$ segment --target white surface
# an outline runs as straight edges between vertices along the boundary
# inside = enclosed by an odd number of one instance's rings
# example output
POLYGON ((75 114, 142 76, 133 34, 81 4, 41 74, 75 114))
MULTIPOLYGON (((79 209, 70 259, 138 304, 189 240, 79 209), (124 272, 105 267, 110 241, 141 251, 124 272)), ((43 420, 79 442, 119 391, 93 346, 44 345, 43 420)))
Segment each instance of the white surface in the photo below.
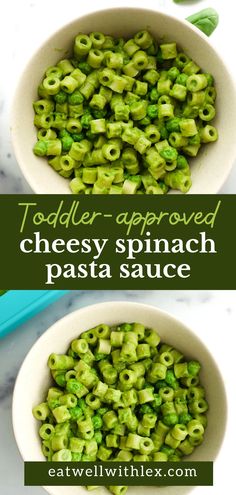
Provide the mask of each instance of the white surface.
MULTIPOLYGON (((52 324, 63 316, 76 309, 91 304, 111 300, 119 300, 136 301, 156 306, 171 313, 192 329, 206 345, 216 360, 221 371, 228 394, 229 415, 225 439, 215 465, 215 482, 214 487, 197 487, 193 490, 194 495, 221 495, 226 487, 226 478, 228 486, 234 486, 234 441, 236 430, 235 424, 236 410, 235 385, 235 373, 234 369, 236 340, 235 336, 236 316, 236 291, 215 291, 211 292, 195 291, 90 291, 76 292, 69 294, 29 322, 23 325, 15 332, 0 342, 0 439, 0 492, 6 495, 41 495, 45 493, 40 487, 23 487, 23 465, 14 440, 11 424, 11 399, 13 384, 19 368, 26 354, 38 337, 52 324)), ((221 413, 220 409, 217 413, 221 413)))
MULTIPOLYGON (((31 192, 30 188, 24 179, 15 160, 10 140, 9 123, 9 114, 15 87, 19 79, 20 74, 33 53, 47 37, 51 35, 57 28, 85 13, 90 12, 96 8, 102 8, 114 6, 137 6, 144 7, 144 0, 101 0, 97 2, 80 2, 76 0, 70 0, 66 5, 56 0, 43 0, 39 1, 33 0, 9 0, 5 3, 0 20, 0 41, 2 49, 1 57, 2 67, 6 68, 6 76, 1 78, 0 87, 0 193, 18 193, 31 192)), ((235 6, 233 0, 211 0, 210 5, 216 8, 220 14, 220 24, 210 39, 218 48, 226 62, 231 64, 232 70, 236 75, 236 65, 234 64, 236 35, 235 30, 233 10, 235 6), (227 4, 231 7, 226 9, 227 4)), ((193 12, 209 5, 208 1, 202 0, 186 2, 182 4, 176 4, 169 0, 146 0, 145 7, 153 8, 157 7, 183 18, 193 12)), ((235 166, 220 192, 225 193, 236 193, 236 168, 235 166)), ((231 129, 231 135, 234 140, 235 129, 231 129)))

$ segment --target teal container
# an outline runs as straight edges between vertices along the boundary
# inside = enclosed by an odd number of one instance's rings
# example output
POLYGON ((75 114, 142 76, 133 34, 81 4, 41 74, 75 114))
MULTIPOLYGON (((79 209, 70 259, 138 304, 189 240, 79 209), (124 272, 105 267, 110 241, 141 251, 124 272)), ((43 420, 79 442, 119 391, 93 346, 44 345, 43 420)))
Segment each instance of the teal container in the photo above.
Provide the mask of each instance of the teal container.
POLYGON ((0 338, 2 338, 26 321, 69 292, 70 291, 56 290, 9 290, 8 292, 0 291, 0 338))

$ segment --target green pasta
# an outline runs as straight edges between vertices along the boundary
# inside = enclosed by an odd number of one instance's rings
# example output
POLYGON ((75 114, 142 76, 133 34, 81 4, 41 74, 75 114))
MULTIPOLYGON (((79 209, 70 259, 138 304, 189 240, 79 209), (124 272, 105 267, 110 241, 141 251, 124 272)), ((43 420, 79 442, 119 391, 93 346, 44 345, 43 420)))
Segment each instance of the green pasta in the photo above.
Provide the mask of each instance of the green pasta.
MULTIPOLYGON (((44 401, 33 408, 33 416, 42 423, 38 431, 42 442, 42 451, 48 461, 140 461, 180 461, 182 457, 191 454, 195 448, 203 442, 207 421, 208 404, 199 377, 201 366, 199 362, 194 360, 187 361, 181 353, 170 345, 162 342, 157 332, 139 323, 122 323, 112 327, 102 324, 84 332, 72 341, 66 354, 51 353, 47 362, 56 386, 50 387, 44 401)), ((127 487, 108 487, 111 493, 125 493, 127 487)))
POLYGON ((165 194, 173 188, 185 193, 191 188, 191 171, 189 159, 194 159, 198 154, 202 146, 215 142, 218 138, 217 130, 212 124, 216 111, 215 107, 216 93, 213 76, 205 71, 178 48, 175 42, 158 43, 148 31, 144 30, 135 34, 132 39, 115 38, 96 32, 88 34, 79 33, 74 41, 72 58, 60 60, 56 65, 47 69, 38 88, 39 99, 33 103, 35 115, 34 122, 37 129, 37 141, 33 147, 34 154, 47 159, 50 166, 60 175, 70 181, 70 188, 73 194, 165 194))

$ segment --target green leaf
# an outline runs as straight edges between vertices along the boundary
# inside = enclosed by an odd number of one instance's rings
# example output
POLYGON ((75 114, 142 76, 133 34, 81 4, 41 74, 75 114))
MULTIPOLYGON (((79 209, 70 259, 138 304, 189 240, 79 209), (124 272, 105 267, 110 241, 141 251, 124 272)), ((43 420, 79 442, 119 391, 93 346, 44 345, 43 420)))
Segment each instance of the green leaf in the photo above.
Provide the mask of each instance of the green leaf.
POLYGON ((219 16, 215 9, 211 8, 206 8, 186 18, 186 20, 193 24, 194 25, 204 33, 208 36, 210 36, 216 28, 219 22, 219 16))

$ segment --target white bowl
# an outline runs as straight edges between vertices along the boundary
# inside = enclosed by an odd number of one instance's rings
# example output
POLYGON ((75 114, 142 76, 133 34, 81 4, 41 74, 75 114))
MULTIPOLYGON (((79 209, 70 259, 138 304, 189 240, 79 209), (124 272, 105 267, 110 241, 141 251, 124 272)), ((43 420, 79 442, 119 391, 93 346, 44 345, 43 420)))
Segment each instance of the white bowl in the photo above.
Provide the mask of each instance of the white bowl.
POLYGON ((222 59, 206 36, 188 22, 157 11, 134 8, 113 8, 92 13, 75 20, 52 35, 39 49, 31 59, 23 73, 17 89, 13 104, 11 130, 13 143, 17 160, 26 179, 36 193, 65 194, 70 192, 68 181, 57 174, 47 163, 46 159, 34 156, 32 149, 36 140, 36 131, 33 124, 34 113, 32 106, 32 102, 37 99, 37 88, 47 67, 56 63, 71 52, 73 40, 78 32, 100 31, 117 36, 129 37, 139 30, 145 28, 149 29, 157 39, 173 40, 206 71, 214 75, 218 95, 217 102, 217 116, 215 120, 215 124, 219 131, 219 138, 218 142, 203 147, 196 159, 192 160, 192 178, 193 184, 190 190, 190 194, 210 194, 217 193, 227 178, 236 156, 236 142, 232 137, 232 130, 236 125, 236 92, 233 80, 222 59))
MULTIPOLYGON (((51 382, 49 370, 47 366, 47 360, 50 353, 65 353, 71 341, 84 331, 103 322, 109 325, 136 321, 156 329, 160 335, 162 341, 171 344, 182 352, 189 359, 198 359, 202 365, 201 381, 206 390, 207 399, 209 403, 208 422, 204 441, 188 459, 199 461, 213 461, 216 457, 223 439, 226 422, 226 400, 223 382, 215 361, 206 347, 185 325, 168 314, 154 307, 137 303, 112 301, 94 305, 83 308, 70 314, 58 321, 45 332, 34 345, 26 357, 19 372, 15 387, 13 399, 13 425, 16 441, 21 454, 25 461, 41 461, 45 460, 41 450, 41 445, 38 433, 39 424, 32 415, 32 408, 43 400, 51 382)), ((44 488, 52 495, 86 495, 86 489, 82 487, 49 486, 44 488)), ((190 491, 191 487, 161 487, 163 495, 182 495, 190 491)), ((142 495, 144 487, 130 487, 128 493, 142 495)), ((149 495, 155 495, 156 487, 148 487, 149 495)), ((101 491, 104 495, 108 493, 102 486, 101 491)))

